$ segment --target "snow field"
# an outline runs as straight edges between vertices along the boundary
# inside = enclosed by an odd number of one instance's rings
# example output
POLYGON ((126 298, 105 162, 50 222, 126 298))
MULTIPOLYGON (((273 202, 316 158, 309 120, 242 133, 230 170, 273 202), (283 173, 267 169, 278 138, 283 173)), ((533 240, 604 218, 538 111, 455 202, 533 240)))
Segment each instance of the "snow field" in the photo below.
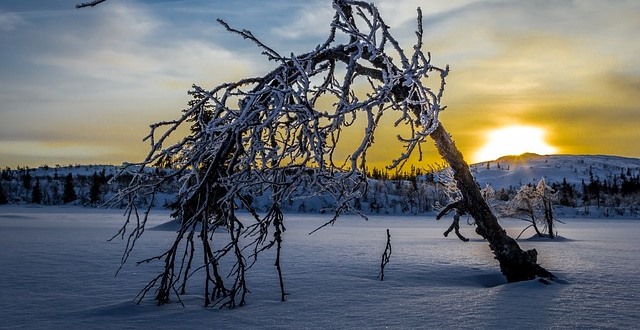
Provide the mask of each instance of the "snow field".
MULTIPOLYGON (((121 240, 107 242, 123 222, 121 211, 49 207, 33 208, 0 206, 0 293, 0 329, 94 329, 133 328, 300 329, 357 328, 376 329, 457 328, 478 329, 637 328, 640 317, 639 235, 640 222, 636 220, 570 219, 558 228, 562 238, 554 241, 519 240, 523 248, 537 248, 542 265, 561 278, 560 282, 545 285, 537 281, 506 284, 486 244, 465 223, 461 232, 472 240, 466 244, 454 237, 444 238, 441 233, 449 226, 449 220, 434 221, 433 217, 375 216, 366 221, 354 216, 344 216, 333 226, 308 235, 314 229, 329 219, 327 215, 286 215, 282 265, 288 301, 280 303, 277 274, 273 265, 274 253, 263 254, 249 273, 248 284, 251 291, 245 307, 233 309, 203 308, 201 280, 195 275, 182 298, 185 308, 178 303, 157 307, 152 300, 152 292, 140 306, 131 302, 139 290, 159 272, 162 263, 135 265, 135 261, 160 254, 173 241, 174 233, 166 228, 150 229, 169 220, 168 212, 156 212, 128 264, 114 278, 124 246, 121 240), (377 279, 381 255, 384 250, 387 227, 390 231, 393 251, 382 282, 377 279)), ((525 226, 523 222, 511 220, 502 223, 513 236, 525 226)))

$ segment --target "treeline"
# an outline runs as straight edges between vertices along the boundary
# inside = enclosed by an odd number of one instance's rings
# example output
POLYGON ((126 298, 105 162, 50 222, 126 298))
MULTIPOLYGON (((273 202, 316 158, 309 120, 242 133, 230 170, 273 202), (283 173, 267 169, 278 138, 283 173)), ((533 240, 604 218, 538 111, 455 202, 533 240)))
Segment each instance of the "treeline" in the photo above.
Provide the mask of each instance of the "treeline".
POLYGON ((108 183, 114 174, 106 174, 106 169, 96 170, 91 175, 75 174, 68 167, 64 169, 44 167, 37 169, 24 168, 19 167, 15 170, 6 168, 0 172, 0 204, 17 204, 24 203, 48 205, 76 204, 90 206, 95 206, 103 202, 105 197, 110 191, 108 183))
MULTIPOLYGON (((582 180, 580 184, 570 184, 565 177, 561 182, 553 182, 547 183, 557 195, 557 205, 574 208, 582 214, 590 214, 596 211, 601 215, 606 216, 625 215, 640 216, 640 168, 628 168, 620 169, 618 173, 608 173, 602 178, 595 174, 591 166, 588 171, 589 180, 582 180)), ((497 200, 506 202, 512 199, 517 193, 520 187, 509 186, 495 191, 493 197, 497 200)), ((535 183, 527 183, 529 187, 535 183)))
MULTIPOLYGON (((15 169, 6 168, 0 171, 0 204, 80 205, 92 207, 102 205, 128 184, 131 177, 124 175, 113 179, 118 168, 114 166, 88 165, 78 165, 65 167, 42 167, 35 169, 23 167, 15 169)), ((355 207, 369 214, 419 214, 432 212, 449 202, 445 189, 437 173, 440 168, 423 169, 412 167, 408 171, 400 172, 385 169, 373 168, 368 172, 369 182, 367 194, 355 200, 355 207)), ((589 179, 577 184, 568 183, 566 178, 559 182, 546 182, 558 196, 556 204, 574 209, 581 214, 597 213, 606 216, 625 215, 640 216, 640 168, 627 168, 615 173, 597 174, 589 168, 589 179)), ((291 198, 281 207, 290 212, 314 213, 329 209, 334 202, 328 197, 318 193, 311 198, 291 198)), ((162 207, 171 203, 180 187, 179 182, 166 182, 156 199, 155 206, 162 207)), ((249 193, 253 205, 259 212, 267 209, 271 199, 267 192, 257 189, 255 193, 249 193)), ((506 202, 512 199, 521 187, 512 186, 492 191, 492 198, 501 202, 506 202)), ((148 205, 149 201, 139 200, 139 205, 148 205)), ((310 195, 301 191, 300 196, 310 195)), ((153 171, 164 171, 160 169, 149 169, 153 171)))
MULTIPOLYGON (((124 174, 113 179, 118 167, 112 166, 88 165, 76 165, 67 167, 43 167, 35 169, 24 167, 14 169, 6 168, 0 172, 0 204, 76 205, 93 207, 98 206, 109 200, 121 189, 126 187, 132 177, 124 174)), ((369 171, 369 189, 366 195, 356 200, 356 208, 371 214, 422 213, 433 211, 438 203, 446 203, 446 195, 435 185, 434 174, 423 169, 412 167, 408 171, 400 172, 374 168, 369 171)), ((286 211, 299 212, 322 212, 334 203, 329 197, 320 194, 311 198, 292 198, 282 206, 286 211)), ((156 202, 158 207, 170 205, 181 185, 177 182, 166 182, 164 188, 156 202)), ((249 196, 255 209, 262 212, 269 205, 271 198, 268 192, 258 189, 249 196)), ((137 201, 141 205, 147 205, 148 201, 137 201)), ((310 195, 302 191, 300 195, 310 195)), ((164 171, 160 169, 151 169, 157 171, 164 171)))
MULTIPOLYGON (((127 187, 132 178, 130 174, 122 174, 116 177, 119 167, 111 165, 72 165, 52 167, 46 166, 37 168, 19 167, 15 169, 7 168, 0 170, 0 204, 28 204, 51 205, 73 205, 95 207, 102 205, 116 195, 118 191, 127 187)), ((156 201, 157 206, 162 206, 172 201, 179 187, 177 182, 167 181, 158 195, 161 199, 156 201)), ((140 200, 135 202, 140 205, 148 205, 150 201, 140 200)), ((156 168, 148 170, 159 173, 166 170, 156 168)), ((115 207, 124 206, 123 202, 115 207)))
POLYGON ((581 202, 587 214, 592 205, 593 206, 618 213, 620 208, 633 207, 636 213, 640 212, 640 170, 628 168, 621 170, 618 174, 614 174, 604 178, 601 178, 594 174, 590 168, 589 173, 589 182, 582 181, 581 186, 581 202))
POLYGON ((416 182, 420 177, 423 180, 433 182, 435 178, 435 173, 440 170, 444 168, 444 166, 432 166, 427 170, 422 168, 418 168, 412 165, 408 171, 397 171, 395 170, 391 171, 386 168, 382 168, 382 169, 375 167, 372 169, 367 168, 367 175, 371 178, 376 180, 389 181, 407 181, 416 182))

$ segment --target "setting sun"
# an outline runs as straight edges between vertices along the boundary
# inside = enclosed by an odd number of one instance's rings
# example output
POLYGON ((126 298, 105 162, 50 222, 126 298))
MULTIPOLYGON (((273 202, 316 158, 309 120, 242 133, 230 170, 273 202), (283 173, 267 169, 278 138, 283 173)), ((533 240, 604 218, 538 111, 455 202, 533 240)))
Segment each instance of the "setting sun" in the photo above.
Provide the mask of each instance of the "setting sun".
POLYGON ((475 154, 473 158, 474 162, 494 160, 506 155, 519 155, 528 152, 540 154, 554 154, 558 149, 545 142, 545 131, 541 128, 530 126, 509 126, 490 131, 487 135, 486 142, 475 154))

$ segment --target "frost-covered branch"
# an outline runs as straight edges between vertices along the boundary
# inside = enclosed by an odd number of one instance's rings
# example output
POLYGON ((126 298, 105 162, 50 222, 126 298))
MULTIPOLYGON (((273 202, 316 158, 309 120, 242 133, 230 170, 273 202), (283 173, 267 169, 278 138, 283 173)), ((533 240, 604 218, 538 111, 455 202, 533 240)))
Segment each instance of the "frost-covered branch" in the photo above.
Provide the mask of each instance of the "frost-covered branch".
POLYGON ((189 93, 194 99, 178 119, 153 124, 146 139, 150 144, 150 151, 144 161, 125 167, 122 173, 132 176, 131 184, 117 196, 128 203, 128 221, 119 233, 123 238, 130 229, 124 263, 144 229, 151 206, 141 213, 137 209, 138 201, 152 199, 166 181, 176 177, 182 184, 173 208, 173 216, 182 224, 172 248, 157 258, 165 260, 165 271, 141 292, 140 298, 157 285, 156 299, 159 304, 168 303, 170 295, 185 291, 186 280, 191 274, 196 244, 193 233, 199 230, 200 246, 204 255, 204 264, 195 270, 205 270, 205 305, 235 306, 244 304, 247 290, 245 275, 262 252, 276 246, 276 263, 283 300, 285 296, 280 259, 284 221, 280 205, 292 196, 300 197, 302 191, 333 196, 331 224, 344 212, 360 213, 353 204, 367 190, 366 169, 367 153, 372 144, 381 116, 390 111, 400 114, 395 126, 403 126, 408 135, 398 137, 407 147, 392 163, 391 167, 402 166, 410 156, 439 125, 438 116, 448 68, 432 66, 430 55, 422 53, 422 14, 418 9, 417 42, 410 55, 404 52, 373 5, 358 1, 337 0, 332 3, 336 13, 331 23, 328 39, 311 52, 286 57, 264 44, 250 31, 238 30, 219 20, 225 29, 255 43, 277 66, 266 75, 223 84, 210 89, 194 86, 189 93), (267 215, 260 215, 251 207, 250 196, 257 191, 271 192, 271 206, 267 215), (344 130, 357 122, 365 124, 356 141, 345 142, 344 130), (220 269, 223 257, 233 260, 228 278, 220 269), (249 219, 242 219, 235 214, 240 204, 250 211, 249 219), (338 148, 351 148, 348 157, 338 157, 338 148), (186 126, 190 132, 175 143, 176 136, 186 126), (160 174, 152 170, 157 165, 171 170, 160 174), (213 234, 217 230, 226 232, 226 238, 213 234), (432 90, 428 83, 438 86, 432 90))

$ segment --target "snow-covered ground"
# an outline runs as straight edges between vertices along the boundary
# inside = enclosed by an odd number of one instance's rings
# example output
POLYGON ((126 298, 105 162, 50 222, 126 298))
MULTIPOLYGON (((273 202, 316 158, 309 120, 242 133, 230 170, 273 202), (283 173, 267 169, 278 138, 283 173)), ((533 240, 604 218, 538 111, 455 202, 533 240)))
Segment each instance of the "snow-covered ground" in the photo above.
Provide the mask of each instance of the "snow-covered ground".
MULTIPOLYGON (((252 292, 245 307, 229 310, 204 308, 198 281, 194 281, 184 298, 185 308, 176 303, 158 307, 149 299, 137 306, 131 300, 158 271, 160 264, 136 266, 132 261, 114 278, 124 246, 122 241, 107 242, 123 222, 121 211, 76 208, 3 206, 0 210, 0 329, 36 329, 213 328, 217 329, 286 328, 294 329, 361 328, 419 329, 452 328, 487 329, 613 328, 622 329, 637 328, 640 323, 640 220, 570 219, 557 229, 563 238, 553 241, 521 240, 522 247, 538 249, 541 264, 561 278, 560 283, 545 285, 536 281, 506 284, 485 243, 474 234, 472 227, 464 226, 461 231, 472 240, 466 244, 453 237, 445 238, 441 234, 449 225, 448 220, 436 221, 431 217, 372 217, 368 222, 356 217, 344 216, 334 225, 309 236, 309 232, 329 219, 319 215, 287 215, 283 262, 287 301, 280 303, 277 276, 271 259, 262 257, 250 274, 249 283, 252 292), (390 229, 393 252, 382 282, 377 279, 381 255, 386 245, 386 228, 390 229)), ((133 261, 159 254, 173 239, 173 231, 149 229, 138 244, 133 261)), ((169 221, 167 212, 157 211, 150 227, 169 221)), ((524 224, 515 220, 502 223, 513 234, 517 234, 524 224)))

